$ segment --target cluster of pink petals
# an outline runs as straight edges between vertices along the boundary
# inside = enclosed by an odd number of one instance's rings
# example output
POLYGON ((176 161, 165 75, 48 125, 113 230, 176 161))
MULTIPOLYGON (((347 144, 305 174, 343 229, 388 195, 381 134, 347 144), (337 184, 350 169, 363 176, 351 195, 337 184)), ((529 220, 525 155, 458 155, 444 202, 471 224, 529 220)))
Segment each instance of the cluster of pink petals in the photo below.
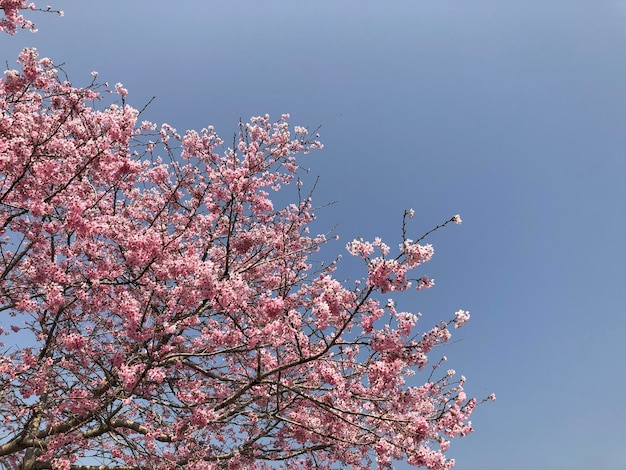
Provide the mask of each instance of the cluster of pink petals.
MULTIPOLYGON (((0 0, 0 9, 3 15, 0 19, 0 32, 4 31, 14 36, 18 29, 28 29, 34 32, 36 31, 35 25, 32 21, 25 18, 21 12, 24 10, 36 10, 38 9, 35 4, 26 0, 0 0)), ((57 13, 59 16, 63 16, 63 11, 59 10, 53 10, 51 6, 48 6, 44 11, 57 13)))

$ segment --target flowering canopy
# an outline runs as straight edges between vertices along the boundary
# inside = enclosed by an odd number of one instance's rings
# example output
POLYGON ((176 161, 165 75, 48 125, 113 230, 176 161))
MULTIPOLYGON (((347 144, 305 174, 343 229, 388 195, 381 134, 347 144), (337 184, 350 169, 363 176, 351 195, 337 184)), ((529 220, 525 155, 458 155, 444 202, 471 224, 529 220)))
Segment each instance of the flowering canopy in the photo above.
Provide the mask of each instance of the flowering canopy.
MULTIPOLYGON (((350 286, 334 277, 336 262, 319 269, 310 257, 325 243, 324 235, 310 236, 307 227, 314 218, 310 197, 298 195, 295 203, 276 209, 269 195, 293 182, 299 168, 295 156, 322 146, 304 127, 289 128, 287 114, 273 124, 267 115, 240 125, 233 147, 226 149, 212 127, 180 136, 171 126, 138 121, 139 113, 125 103, 126 90, 118 84, 112 92, 118 103, 95 108, 108 90, 94 84, 82 89, 60 80, 51 61, 26 48, 19 56, 20 70, 8 70, 0 84, 0 326, 6 340, 0 363, 0 465, 32 469, 145 468, 333 468, 337 465, 359 469, 390 468, 395 459, 431 469, 452 468, 454 462, 445 458, 449 438, 472 432, 468 418, 477 403, 463 392, 464 377, 455 381, 453 370, 420 386, 407 386, 405 378, 426 367, 429 350, 451 338, 448 325, 461 326, 470 315, 459 310, 453 319, 419 335, 414 329, 419 316, 396 310, 392 301, 382 305, 376 295, 410 288, 409 272, 432 257, 433 247, 407 238, 406 230, 397 256, 380 240, 350 242, 347 251, 363 258, 368 270, 363 282, 350 286)), ((416 281, 416 288, 430 287, 433 282, 424 276, 416 281)), ((440 226, 461 220, 457 215, 440 226)))

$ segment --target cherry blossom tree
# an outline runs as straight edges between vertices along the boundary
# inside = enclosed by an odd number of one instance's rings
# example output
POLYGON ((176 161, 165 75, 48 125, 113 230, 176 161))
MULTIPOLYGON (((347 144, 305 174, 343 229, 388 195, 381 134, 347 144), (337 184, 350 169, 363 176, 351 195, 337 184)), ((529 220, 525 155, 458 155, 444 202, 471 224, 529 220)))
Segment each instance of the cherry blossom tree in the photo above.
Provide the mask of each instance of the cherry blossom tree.
MULTIPOLYGON (((226 146, 212 127, 179 135, 173 127, 139 120, 141 113, 126 103, 126 90, 119 84, 112 88, 95 83, 80 89, 63 80, 52 62, 27 48, 19 56, 19 70, 6 70, 0 87, 0 332, 4 336, 0 364, 0 467, 27 469, 86 469, 391 468, 395 460, 430 469, 452 468, 454 461, 445 457, 450 438, 472 432, 469 418, 478 401, 467 397, 453 370, 437 374, 443 358, 430 366, 427 355, 470 317, 461 309, 448 321, 419 332, 417 314, 399 311, 388 297, 396 292, 433 285, 427 277, 410 274, 433 256, 432 246, 408 235, 411 211, 405 212, 399 249, 394 251, 379 239, 348 242, 347 252, 364 260, 363 280, 351 283, 337 278, 337 259, 325 266, 318 262, 327 237, 308 233, 314 214, 310 195, 302 192, 296 157, 321 147, 316 134, 297 126, 290 128, 287 114, 274 123, 265 115, 240 124, 232 146, 226 146), (291 190, 294 203, 276 208, 270 195, 291 190), (426 374, 422 385, 412 385, 419 370, 426 374)), ((33 26, 18 14, 25 2, 3 0, 5 30, 33 26)), ((434 229, 462 221, 456 215, 434 229)))

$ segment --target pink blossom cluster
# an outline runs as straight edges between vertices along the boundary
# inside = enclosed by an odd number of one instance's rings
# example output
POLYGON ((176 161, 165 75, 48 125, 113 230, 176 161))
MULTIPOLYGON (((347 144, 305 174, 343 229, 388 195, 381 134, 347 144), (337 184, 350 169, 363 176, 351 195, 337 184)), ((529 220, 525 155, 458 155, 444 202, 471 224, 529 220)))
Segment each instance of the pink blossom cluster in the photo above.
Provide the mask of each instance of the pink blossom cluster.
POLYGON ((455 314, 455 328, 459 328, 461 327, 469 320, 470 316, 469 312, 462 310, 458 310, 455 314))
MULTIPOLYGON (((33 2, 27 4, 27 0, 0 0, 0 10, 2 10, 3 16, 0 20, 0 32, 5 31, 9 34, 14 35, 17 31, 18 28, 25 29, 29 29, 34 32, 36 32, 35 24, 31 21, 25 18, 21 13, 22 10, 39 10, 33 2)), ((51 6, 47 6, 46 10, 40 10, 41 11, 54 12, 63 17, 63 11, 59 10, 53 10, 51 6)))
MULTIPOLYGON (((0 81, 0 237, 0 306, 6 335, 29 334, 30 343, 20 342, 0 358, 0 461, 10 467, 71 469, 98 458, 109 468, 272 468, 278 462, 293 468, 391 468, 396 459, 433 470, 451 468, 455 463, 444 456, 450 439, 473 431, 469 419, 477 401, 464 395, 463 382, 448 374, 415 387, 406 379, 425 367, 433 348, 450 340, 449 324, 464 325, 470 314, 460 309, 452 320, 420 333, 417 314, 396 311, 393 300, 382 305, 378 296, 410 287, 410 272, 432 258, 433 248, 405 237, 396 256, 382 240, 349 242, 347 251, 364 259, 367 271, 360 288, 350 286, 335 275, 336 263, 320 268, 313 262, 327 238, 308 234, 314 216, 311 199, 296 193, 295 202, 278 208, 270 195, 289 186, 298 175, 298 156, 322 146, 303 126, 290 130, 287 114, 274 123, 265 115, 240 124, 234 146, 227 148, 212 127, 180 134, 172 126, 138 122, 139 112, 125 103, 126 90, 119 84, 106 96, 96 85, 77 89, 59 77, 51 61, 26 48, 19 56, 20 70, 8 70, 0 81), (118 102, 96 109, 92 104, 111 95, 118 102)), ((423 275, 417 287, 432 285, 423 275)))

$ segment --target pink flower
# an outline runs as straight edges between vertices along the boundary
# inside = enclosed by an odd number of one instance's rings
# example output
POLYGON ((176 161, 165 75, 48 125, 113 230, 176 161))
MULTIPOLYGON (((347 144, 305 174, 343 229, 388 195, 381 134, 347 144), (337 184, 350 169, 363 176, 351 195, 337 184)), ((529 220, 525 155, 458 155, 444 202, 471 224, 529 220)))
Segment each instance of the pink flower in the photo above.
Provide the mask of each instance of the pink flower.
POLYGON ((127 88, 126 90, 121 83, 116 83, 115 88, 116 93, 120 94, 123 98, 124 97, 128 94, 127 88))
POLYGON ((458 310, 455 314, 455 328, 459 328, 461 327, 469 320, 470 316, 469 312, 462 310, 458 310))
POLYGON ((63 343, 65 348, 69 351, 80 350, 86 345, 87 339, 83 336, 77 333, 71 333, 63 338, 63 343))
POLYGON ((160 367, 155 367, 157 368, 152 368, 147 372, 147 376, 148 380, 159 383, 163 382, 163 381, 166 376, 165 371, 164 369, 160 367))

